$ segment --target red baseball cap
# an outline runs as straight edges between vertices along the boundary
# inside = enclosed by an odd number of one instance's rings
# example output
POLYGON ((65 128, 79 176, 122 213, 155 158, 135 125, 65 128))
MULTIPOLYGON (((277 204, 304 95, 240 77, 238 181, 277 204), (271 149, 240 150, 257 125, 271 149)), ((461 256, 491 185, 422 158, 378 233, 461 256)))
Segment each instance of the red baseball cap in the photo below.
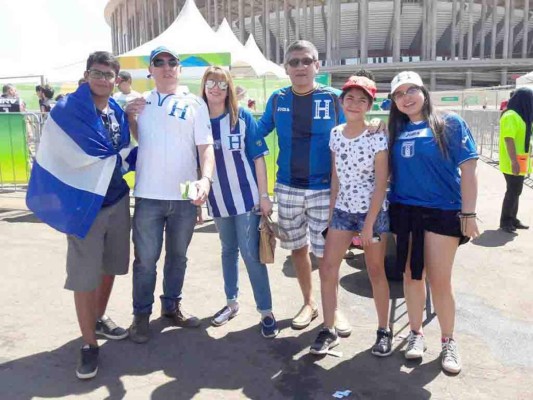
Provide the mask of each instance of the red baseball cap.
POLYGON ((358 88, 364 91, 374 100, 377 90, 375 82, 363 76, 351 76, 342 87, 342 91, 346 91, 353 88, 358 88))

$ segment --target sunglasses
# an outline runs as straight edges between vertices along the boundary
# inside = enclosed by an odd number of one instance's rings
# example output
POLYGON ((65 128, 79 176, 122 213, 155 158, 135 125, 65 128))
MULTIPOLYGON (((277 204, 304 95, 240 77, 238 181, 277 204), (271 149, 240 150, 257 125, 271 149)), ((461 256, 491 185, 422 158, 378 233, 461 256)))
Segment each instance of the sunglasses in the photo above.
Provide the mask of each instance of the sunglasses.
POLYGON ((412 86, 407 89, 408 90, 402 91, 396 91, 392 96, 393 100, 397 101, 401 99, 406 95, 414 95, 418 93, 421 89, 417 86, 412 86))
POLYGON ((219 89, 224 91, 227 90, 228 86, 228 83, 224 81, 216 81, 211 79, 207 79, 209 80, 206 80, 205 85, 206 89, 212 89, 216 86, 218 86, 219 89))
POLYGON ((295 68, 297 67, 301 64, 305 66, 308 66, 315 62, 316 60, 312 58, 308 57, 305 57, 301 59, 297 58, 293 58, 291 59, 286 63, 291 67, 295 68))
POLYGON ((90 79, 104 79, 110 81, 116 78, 116 77, 115 73, 111 71, 105 72, 95 69, 91 69, 88 71, 90 79))
POLYGON ((179 64, 180 66, 180 61, 174 58, 172 58, 168 60, 169 61, 162 59, 154 59, 152 62, 153 66, 159 68, 164 66, 167 65, 172 68, 177 67, 179 64))

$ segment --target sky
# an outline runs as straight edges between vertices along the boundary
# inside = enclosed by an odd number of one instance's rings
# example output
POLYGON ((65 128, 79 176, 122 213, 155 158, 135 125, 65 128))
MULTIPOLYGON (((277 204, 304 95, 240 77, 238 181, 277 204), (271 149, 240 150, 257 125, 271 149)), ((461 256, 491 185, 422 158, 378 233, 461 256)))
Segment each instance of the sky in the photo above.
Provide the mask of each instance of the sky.
POLYGON ((85 61, 90 53, 97 50, 104 50, 111 51, 111 31, 104 18, 104 9, 109 0, 0 0, 0 36, 1 40, 0 77, 33 74, 46 74, 51 70, 85 61))

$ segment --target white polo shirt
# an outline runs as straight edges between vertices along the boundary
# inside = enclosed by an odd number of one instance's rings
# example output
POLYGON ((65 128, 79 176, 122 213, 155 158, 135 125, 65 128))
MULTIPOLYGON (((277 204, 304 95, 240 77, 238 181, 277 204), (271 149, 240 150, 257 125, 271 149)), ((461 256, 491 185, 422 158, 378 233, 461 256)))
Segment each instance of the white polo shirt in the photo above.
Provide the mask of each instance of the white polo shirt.
POLYGON ((136 166, 136 179, 134 193, 135 197, 164 200, 181 200, 180 183, 197 180, 197 169, 199 165, 196 145, 213 144, 213 139, 208 109, 206 103, 200 98, 180 88, 177 94, 161 94, 154 90, 143 95, 147 102, 145 108, 138 118, 138 154, 136 166))

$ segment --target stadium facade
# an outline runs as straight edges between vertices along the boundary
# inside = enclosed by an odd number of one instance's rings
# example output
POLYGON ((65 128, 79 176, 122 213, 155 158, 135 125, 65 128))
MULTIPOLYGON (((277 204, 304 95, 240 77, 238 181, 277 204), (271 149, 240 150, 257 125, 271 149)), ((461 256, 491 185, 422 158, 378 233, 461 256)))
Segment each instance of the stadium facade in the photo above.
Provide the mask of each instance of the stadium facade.
MULTIPOLYGON (((322 71, 331 72, 334 83, 342 81, 355 70, 361 67, 371 69, 379 82, 385 83, 398 71, 406 68, 416 70, 426 79, 433 89, 449 89, 513 84, 513 78, 533 69, 533 41, 530 0, 262 0, 197 0, 196 4, 209 24, 216 29, 225 17, 236 35, 243 44, 251 33, 267 58, 278 63, 282 62, 285 47, 297 38, 311 40, 318 48, 323 65, 322 71)), ((159 35, 175 20, 186 0, 110 0, 105 9, 105 17, 111 28, 113 49, 116 54, 121 54, 159 35)))

